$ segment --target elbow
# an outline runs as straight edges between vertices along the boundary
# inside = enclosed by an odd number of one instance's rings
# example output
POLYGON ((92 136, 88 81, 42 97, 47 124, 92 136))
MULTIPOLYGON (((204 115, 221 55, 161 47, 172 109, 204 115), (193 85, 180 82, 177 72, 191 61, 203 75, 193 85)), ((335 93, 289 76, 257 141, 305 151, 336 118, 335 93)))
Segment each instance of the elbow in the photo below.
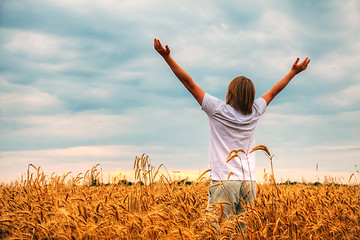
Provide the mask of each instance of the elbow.
POLYGON ((195 86, 194 82, 186 78, 185 78, 181 80, 182 83, 185 87, 186 88, 190 91, 194 89, 195 87, 195 86))

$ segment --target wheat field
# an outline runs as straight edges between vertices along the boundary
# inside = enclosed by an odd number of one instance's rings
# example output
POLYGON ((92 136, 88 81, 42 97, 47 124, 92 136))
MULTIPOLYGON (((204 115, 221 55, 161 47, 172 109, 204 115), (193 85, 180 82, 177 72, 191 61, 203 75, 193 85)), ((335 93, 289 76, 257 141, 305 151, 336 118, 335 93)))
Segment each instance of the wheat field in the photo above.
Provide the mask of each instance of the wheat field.
POLYGON ((133 184, 115 177, 110 184, 103 184, 98 164, 85 173, 72 177, 68 174, 46 176, 39 167, 29 165, 28 171, 23 179, 9 185, 0 184, 0 239, 7 239, 360 239, 360 186, 355 184, 351 185, 342 185, 329 182, 315 186, 307 184, 284 185, 275 184, 271 176, 267 183, 257 185, 257 197, 254 206, 249 206, 244 214, 236 216, 231 220, 222 218, 221 214, 224 202, 218 205, 211 212, 207 210, 207 196, 210 182, 203 173, 196 182, 174 181, 168 174, 160 172, 161 166, 156 168, 151 164, 147 155, 135 158, 134 169, 137 182, 133 184), (236 230, 241 222, 246 225, 246 232, 236 230), (218 223, 218 228, 214 227, 214 223, 218 223))

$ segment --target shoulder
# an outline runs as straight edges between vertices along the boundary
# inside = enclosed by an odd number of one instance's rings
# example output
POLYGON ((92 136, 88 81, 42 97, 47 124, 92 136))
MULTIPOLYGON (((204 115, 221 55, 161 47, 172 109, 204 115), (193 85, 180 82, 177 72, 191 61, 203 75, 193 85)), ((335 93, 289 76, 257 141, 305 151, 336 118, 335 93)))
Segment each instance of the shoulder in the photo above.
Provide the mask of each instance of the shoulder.
POLYGON ((208 115, 212 115, 213 114, 223 106, 225 105, 225 102, 207 93, 205 93, 202 104, 202 110, 204 110, 208 115))
POLYGON ((256 112, 257 112, 261 115, 265 112, 267 105, 267 103, 265 99, 261 97, 257 98, 254 102, 253 108, 254 108, 256 112))

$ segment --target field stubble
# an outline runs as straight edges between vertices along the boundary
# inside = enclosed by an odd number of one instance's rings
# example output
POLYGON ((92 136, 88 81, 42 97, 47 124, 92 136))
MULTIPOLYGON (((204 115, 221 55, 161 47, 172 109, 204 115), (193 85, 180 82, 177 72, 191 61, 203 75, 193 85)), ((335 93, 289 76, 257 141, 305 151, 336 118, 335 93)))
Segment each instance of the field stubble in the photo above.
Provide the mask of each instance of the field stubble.
POLYGON ((102 184, 101 173, 98 169, 98 165, 85 173, 72 177, 68 174, 61 176, 46 176, 39 167, 30 165, 26 178, 10 185, 0 184, 0 235, 2 239, 245 239, 316 239, 360 239, 360 185, 323 184, 318 186, 301 184, 291 185, 275 185, 273 175, 267 183, 257 185, 257 197, 254 206, 248 206, 247 211, 241 216, 236 216, 231 220, 221 219, 222 204, 218 205, 213 212, 207 212, 207 196, 210 182, 202 174, 196 182, 173 181, 170 176, 160 172, 160 167, 156 168, 151 165, 148 156, 135 157, 134 168, 137 182, 131 185, 114 177, 112 184, 102 184), (246 227, 246 233, 235 231, 241 221, 246 227), (212 225, 216 221, 219 225, 218 230, 212 225))

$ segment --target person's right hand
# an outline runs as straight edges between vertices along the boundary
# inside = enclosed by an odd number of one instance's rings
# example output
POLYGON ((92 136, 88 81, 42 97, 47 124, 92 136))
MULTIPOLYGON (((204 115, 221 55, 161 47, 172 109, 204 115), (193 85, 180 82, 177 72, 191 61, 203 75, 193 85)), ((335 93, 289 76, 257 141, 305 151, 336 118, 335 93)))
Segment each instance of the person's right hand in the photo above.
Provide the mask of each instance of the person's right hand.
POLYGON ((157 52, 163 57, 164 57, 170 54, 170 50, 168 46, 169 45, 165 45, 165 48, 164 49, 159 39, 154 38, 154 47, 157 52))
POLYGON ((299 58, 297 58, 293 65, 291 69, 291 73, 292 71, 295 75, 307 69, 307 67, 310 61, 310 58, 309 60, 307 56, 300 64, 298 64, 299 60, 299 58))

